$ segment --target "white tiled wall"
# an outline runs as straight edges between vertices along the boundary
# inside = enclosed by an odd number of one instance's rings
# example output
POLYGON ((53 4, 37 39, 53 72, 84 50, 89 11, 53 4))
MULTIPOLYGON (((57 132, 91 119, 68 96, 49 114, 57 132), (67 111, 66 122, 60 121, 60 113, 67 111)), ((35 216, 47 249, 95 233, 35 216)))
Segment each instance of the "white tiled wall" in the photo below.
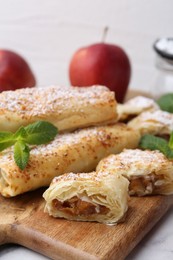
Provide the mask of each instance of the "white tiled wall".
POLYGON ((164 36, 173 36, 173 0, 32 0, 28 1, 20 0, 0 0, 0 48, 7 48, 18 52, 28 59, 36 75, 39 85, 58 84, 62 85, 69 84, 68 75, 68 65, 71 57, 75 50, 83 46, 101 41, 103 29, 106 25, 110 28, 106 42, 113 43, 122 46, 128 54, 131 60, 133 73, 131 83, 131 88, 139 88, 148 90, 154 83, 157 72, 154 67, 154 53, 152 49, 152 44, 156 38, 164 36))

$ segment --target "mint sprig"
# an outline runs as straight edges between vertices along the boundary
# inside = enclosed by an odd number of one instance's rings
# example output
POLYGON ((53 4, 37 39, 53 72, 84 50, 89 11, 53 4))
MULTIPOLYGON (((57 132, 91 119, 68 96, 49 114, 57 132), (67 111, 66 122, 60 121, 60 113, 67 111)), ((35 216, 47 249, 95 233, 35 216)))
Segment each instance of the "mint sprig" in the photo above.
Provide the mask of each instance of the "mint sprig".
POLYGON ((139 142, 139 147, 143 149, 155 150, 159 150, 161 152, 169 159, 173 159, 173 131, 170 136, 169 142, 164 139, 160 137, 152 136, 154 135, 147 134, 141 137, 140 144, 139 142))
POLYGON ((173 93, 170 93, 166 94, 160 97, 157 101, 158 104, 161 109, 162 110, 172 113, 173 113, 173 93))
POLYGON ((25 127, 20 127, 15 133, 9 132, 0 132, 0 151, 2 151, 9 147, 13 146, 14 144, 14 158, 15 162, 20 169, 23 170, 27 165, 29 160, 30 154, 30 149, 28 145, 39 145, 48 143, 53 140, 58 133, 58 129, 52 124, 46 121, 38 121, 25 127))

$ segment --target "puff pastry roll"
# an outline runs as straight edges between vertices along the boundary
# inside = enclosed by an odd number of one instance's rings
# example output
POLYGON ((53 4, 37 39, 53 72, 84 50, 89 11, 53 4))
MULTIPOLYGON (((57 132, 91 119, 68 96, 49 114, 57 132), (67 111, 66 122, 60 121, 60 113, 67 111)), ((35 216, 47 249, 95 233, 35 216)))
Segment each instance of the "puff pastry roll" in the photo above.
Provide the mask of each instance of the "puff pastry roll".
POLYGON ((144 112, 135 118, 130 121, 129 121, 128 125, 131 127, 140 131, 141 135, 147 134, 151 134, 166 137, 170 135, 170 134, 173 130, 173 114, 170 113, 165 111, 158 110, 156 111, 148 112, 144 112))
POLYGON ((114 93, 104 86, 78 87, 65 87, 49 86, 51 87, 39 88, 30 88, 20 89, 13 91, 5 91, 0 94, 0 131, 15 131, 22 125, 27 125, 39 120, 43 120, 51 122, 58 128, 60 132, 64 131, 68 131, 89 126, 105 124, 108 122, 115 122, 117 118, 116 103, 114 93))
POLYGON ((152 99, 147 97, 141 96, 137 96, 129 100, 123 104, 118 104, 117 106, 119 121, 128 121, 138 115, 145 111, 150 111, 159 110, 159 107, 156 102, 152 99))
POLYGON ((67 133, 59 135, 50 143, 46 145, 40 145, 31 149, 29 162, 27 166, 23 171, 18 168, 14 161, 11 149, 3 151, 0 156, 0 193, 4 196, 8 197, 13 196, 44 186, 48 186, 54 177, 65 173, 72 172, 76 173, 79 172, 89 172, 94 170, 100 160, 104 157, 112 153, 120 153, 125 147, 130 148, 136 148, 139 142, 140 136, 138 132, 128 127, 124 124, 119 124, 114 125, 95 127, 79 130, 72 133, 67 133))
POLYGON ((109 174, 108 172, 93 172, 89 173, 81 173, 77 174, 71 173, 61 176, 54 178, 49 188, 44 192, 43 196, 46 201, 45 212, 47 212, 54 217, 58 217, 67 219, 71 220, 86 221, 95 221, 108 224, 114 224, 122 220, 126 211, 127 211, 128 187, 129 181, 128 183, 127 179, 120 175, 109 174))
POLYGON ((144 150, 144 151, 137 149, 131 150, 133 149, 126 149, 119 154, 115 155, 111 155, 101 160, 96 169, 99 172, 105 171, 116 174, 121 174, 128 179, 130 183, 129 186, 129 195, 136 195, 141 196, 153 194, 159 194, 168 195, 173 193, 173 163, 166 158, 162 153, 158 151, 154 151, 144 150))

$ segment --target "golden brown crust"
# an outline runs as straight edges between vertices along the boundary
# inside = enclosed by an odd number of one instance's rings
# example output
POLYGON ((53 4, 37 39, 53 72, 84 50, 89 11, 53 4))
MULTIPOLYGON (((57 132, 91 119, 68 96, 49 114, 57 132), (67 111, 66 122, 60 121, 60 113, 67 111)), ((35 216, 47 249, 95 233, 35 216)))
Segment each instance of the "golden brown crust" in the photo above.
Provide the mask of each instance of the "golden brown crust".
POLYGON ((26 125, 39 120, 45 120, 50 122, 59 128, 59 131, 70 131, 77 128, 101 124, 105 124, 108 122, 114 122, 117 120, 116 103, 114 93, 104 86, 96 86, 80 88, 81 87, 66 87, 66 88, 55 86, 49 86, 51 87, 39 88, 30 88, 20 89, 13 91, 5 91, 0 94, 0 131, 15 131, 22 125, 26 125))

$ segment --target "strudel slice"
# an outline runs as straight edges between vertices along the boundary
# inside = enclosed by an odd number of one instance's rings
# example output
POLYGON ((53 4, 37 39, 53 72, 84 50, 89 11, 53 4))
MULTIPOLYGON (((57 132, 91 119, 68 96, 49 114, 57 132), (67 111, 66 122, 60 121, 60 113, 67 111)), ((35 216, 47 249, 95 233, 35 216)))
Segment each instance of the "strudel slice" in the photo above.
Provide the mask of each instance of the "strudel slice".
POLYGON ((101 160, 97 167, 97 172, 107 171, 107 172, 116 174, 120 174, 127 178, 130 182, 129 187, 129 195, 137 195, 141 196, 153 194, 159 194, 168 195, 173 193, 173 162, 168 160, 162 153, 158 151, 154 151, 144 150, 144 151, 137 149, 131 150, 133 149, 126 149, 119 154, 115 155, 111 155, 101 160))
POLYGON ((173 131, 173 114, 170 113, 165 111, 157 110, 158 111, 144 112, 135 118, 130 121, 129 121, 128 125, 131 127, 140 131, 141 135, 147 134, 151 134, 165 137, 169 137, 171 132, 173 131))
POLYGON ((156 102, 152 99, 147 97, 141 96, 137 96, 129 100, 123 104, 119 104, 117 105, 118 115, 119 121, 128 121, 145 111, 152 111, 159 110, 159 107, 156 102))
POLYGON ((13 147, 0 153, 0 192, 3 196, 10 197, 44 186, 48 186, 54 177, 65 173, 72 172, 76 173, 81 172, 89 172, 94 170, 100 160, 112 153, 119 153, 125 148, 136 148, 138 145, 140 137, 138 131, 131 129, 124 124, 119 123, 107 126, 101 126, 78 130, 72 133, 67 133, 59 135, 51 142, 49 144, 31 147, 29 163, 24 170, 20 170, 13 160, 13 147))
POLYGON ((114 95, 109 89, 103 86, 79 87, 67 87, 49 86, 51 87, 37 88, 30 88, 20 89, 13 91, 5 91, 0 94, 0 131, 15 131, 22 125, 24 126, 39 120, 49 121, 59 128, 59 132, 66 131, 70 131, 79 128, 104 124, 117 121, 116 102, 114 95))
POLYGON ((46 201, 45 211, 54 217, 65 218, 65 219, 83 221, 95 221, 107 224, 114 224, 122 220, 126 211, 127 211, 128 187, 129 182, 122 175, 118 175, 110 174, 106 171, 97 173, 95 172, 87 173, 81 173, 77 174, 71 173, 60 176, 54 178, 49 188, 45 192, 43 196, 46 201))

